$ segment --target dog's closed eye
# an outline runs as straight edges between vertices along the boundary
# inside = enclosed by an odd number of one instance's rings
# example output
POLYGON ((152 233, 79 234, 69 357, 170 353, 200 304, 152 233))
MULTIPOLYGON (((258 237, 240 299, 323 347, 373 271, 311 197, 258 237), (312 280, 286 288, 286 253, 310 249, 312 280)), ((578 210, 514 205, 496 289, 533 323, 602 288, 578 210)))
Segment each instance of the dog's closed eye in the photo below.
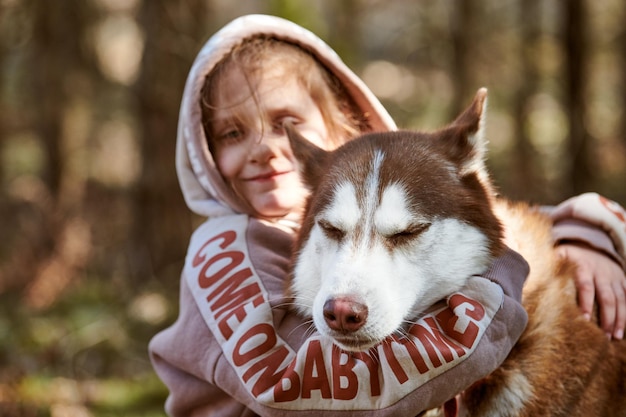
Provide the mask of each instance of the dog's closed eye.
POLYGON ((418 224, 413 224, 397 232, 385 236, 389 243, 395 246, 400 245, 407 243, 425 231, 430 227, 430 223, 416 223, 418 224))
POLYGON ((341 241, 344 237, 346 233, 344 231, 325 220, 318 220, 318 224, 326 236, 330 239, 337 241, 341 241))

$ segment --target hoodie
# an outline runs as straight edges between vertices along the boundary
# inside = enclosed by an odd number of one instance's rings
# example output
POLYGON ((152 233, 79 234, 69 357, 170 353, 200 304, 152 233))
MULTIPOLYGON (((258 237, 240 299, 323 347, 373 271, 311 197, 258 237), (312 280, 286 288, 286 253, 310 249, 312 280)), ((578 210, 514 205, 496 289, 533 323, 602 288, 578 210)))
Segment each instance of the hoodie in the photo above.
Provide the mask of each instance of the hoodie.
POLYGON ((156 335, 149 344, 150 358, 157 373, 170 391, 165 407, 170 416, 321 416, 413 416, 447 401, 475 381, 487 375, 503 361, 525 327, 527 316, 520 304, 521 288, 528 271, 527 262, 510 250, 481 277, 472 277, 464 289, 432 307, 409 331, 406 339, 394 338, 364 353, 343 352, 316 332, 310 323, 293 312, 285 295, 286 283, 297 225, 284 221, 260 220, 249 204, 237 197, 223 180, 209 151, 201 121, 200 92, 206 76, 222 58, 244 39, 259 34, 270 35, 308 50, 338 78, 366 117, 372 130, 392 130, 396 128, 392 119, 374 95, 325 43, 312 33, 286 20, 271 16, 249 15, 234 20, 212 36, 200 51, 189 73, 181 103, 176 154, 176 167, 185 201, 191 210, 207 219, 192 235, 181 277, 179 318, 172 325, 156 335))

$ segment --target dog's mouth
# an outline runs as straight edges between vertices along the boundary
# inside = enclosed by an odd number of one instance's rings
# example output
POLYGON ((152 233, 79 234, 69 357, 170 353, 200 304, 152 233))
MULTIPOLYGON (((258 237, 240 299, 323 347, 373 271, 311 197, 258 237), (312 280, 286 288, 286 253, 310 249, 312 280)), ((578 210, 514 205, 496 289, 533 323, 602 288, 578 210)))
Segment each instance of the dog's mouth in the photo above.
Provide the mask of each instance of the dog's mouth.
POLYGON ((332 336, 332 338, 338 346, 347 351, 355 352, 359 352, 366 351, 380 342, 380 340, 370 338, 360 337, 353 335, 348 336, 344 335, 339 336, 332 336))

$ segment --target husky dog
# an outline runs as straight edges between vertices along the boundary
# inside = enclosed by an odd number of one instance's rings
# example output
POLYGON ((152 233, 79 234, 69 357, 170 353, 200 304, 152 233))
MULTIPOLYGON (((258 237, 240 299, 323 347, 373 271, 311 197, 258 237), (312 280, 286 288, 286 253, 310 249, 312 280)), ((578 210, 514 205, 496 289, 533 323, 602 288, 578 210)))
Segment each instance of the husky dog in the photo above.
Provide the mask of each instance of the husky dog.
POLYGON ((496 197, 484 162, 486 143, 483 133, 487 91, 481 88, 470 106, 450 125, 438 131, 425 133, 403 131, 367 134, 331 152, 316 147, 291 128, 287 128, 294 155, 300 162, 303 181, 311 191, 297 243, 290 290, 301 314, 312 318, 317 329, 345 350, 364 351, 404 328, 422 314, 431 305, 463 287, 469 277, 483 273, 492 261, 505 250, 505 242, 523 255, 530 265, 531 273, 524 287, 523 304, 529 314, 529 325, 503 365, 486 378, 476 383, 462 394, 462 407, 472 416, 626 416, 626 341, 609 342, 596 324, 583 320, 577 306, 572 265, 558 258, 553 251, 550 220, 524 203, 511 203, 496 197))

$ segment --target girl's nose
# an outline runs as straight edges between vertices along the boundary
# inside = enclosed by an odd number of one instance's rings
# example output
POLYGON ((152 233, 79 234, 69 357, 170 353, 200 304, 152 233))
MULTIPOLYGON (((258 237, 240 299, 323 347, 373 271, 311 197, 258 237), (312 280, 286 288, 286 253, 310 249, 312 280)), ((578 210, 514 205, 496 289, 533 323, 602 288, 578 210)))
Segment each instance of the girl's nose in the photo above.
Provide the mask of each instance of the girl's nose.
POLYGON ((260 163, 265 163, 272 159, 277 155, 280 144, 280 139, 278 136, 268 132, 258 134, 260 135, 253 142, 249 151, 250 161, 260 163))

